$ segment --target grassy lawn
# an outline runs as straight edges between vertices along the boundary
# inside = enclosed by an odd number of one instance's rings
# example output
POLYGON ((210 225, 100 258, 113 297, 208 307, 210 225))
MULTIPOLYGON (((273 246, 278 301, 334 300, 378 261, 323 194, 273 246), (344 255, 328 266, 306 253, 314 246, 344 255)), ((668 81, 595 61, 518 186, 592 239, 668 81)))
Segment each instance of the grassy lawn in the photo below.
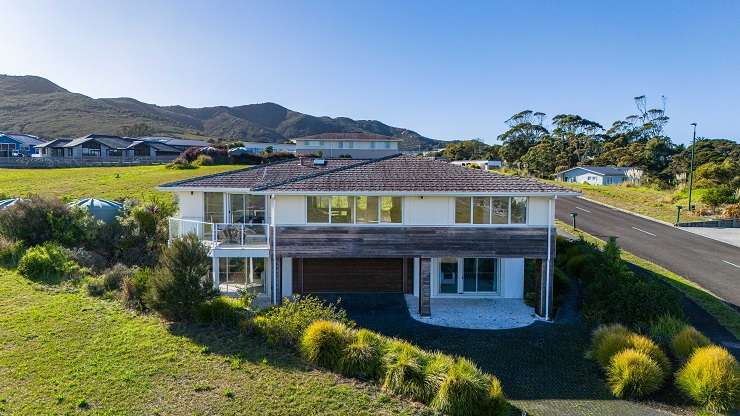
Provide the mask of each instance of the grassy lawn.
MULTIPOLYGON (((640 267, 646 273, 669 284, 680 291, 695 303, 715 318, 718 322, 738 339, 740 339, 740 313, 724 302, 705 290, 695 283, 664 268, 626 251, 622 251, 622 258, 626 261, 640 267)), ((580 231, 573 232, 571 227, 560 221, 556 221, 557 227, 569 233, 581 236, 586 240, 595 243, 600 246, 604 246, 605 242, 587 233, 580 231)))
POLYGON ((14 272, 0 269, 0 415, 73 414, 223 414, 298 415, 333 414, 337 415, 412 414, 425 413, 427 408, 387 396, 374 387, 311 368, 288 352, 267 348, 263 343, 235 332, 200 326, 168 326, 155 317, 143 317, 122 309, 117 302, 94 299, 76 290, 52 289, 29 283, 14 272))
MULTIPOLYGON (((676 215, 676 205, 688 206, 688 191, 682 191, 677 193, 672 190, 660 190, 647 187, 611 186, 600 186, 584 184, 576 184, 552 181, 548 182, 572 188, 581 191, 584 197, 664 221, 674 224, 676 215)), ((705 218, 682 209, 681 221, 697 221, 705 218)), ((692 203, 698 207, 704 206, 699 200, 706 190, 702 189, 695 189, 692 196, 692 203)))
POLYGON ((0 169, 0 195, 15 197, 33 194, 70 198, 93 197, 111 199, 134 198, 147 199, 156 194, 160 198, 172 199, 171 193, 156 192, 153 187, 168 182, 242 168, 245 166, 206 166, 190 170, 180 170, 166 169, 164 165, 150 166, 103 167, 51 169, 0 169))

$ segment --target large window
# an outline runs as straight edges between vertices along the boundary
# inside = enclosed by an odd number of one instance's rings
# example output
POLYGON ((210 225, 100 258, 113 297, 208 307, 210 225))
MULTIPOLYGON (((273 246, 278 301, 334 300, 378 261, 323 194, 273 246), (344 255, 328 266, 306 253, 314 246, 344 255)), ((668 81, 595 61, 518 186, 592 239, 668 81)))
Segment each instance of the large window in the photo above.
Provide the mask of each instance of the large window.
POLYGON ((526 224, 527 220, 527 197, 455 197, 455 223, 460 224, 526 224))
POLYGON ((307 196, 306 202, 306 217, 308 223, 357 224, 402 223, 402 197, 361 196, 307 196))
POLYGON ((266 293, 265 278, 265 258, 219 257, 219 288, 222 292, 231 293, 235 293, 243 290, 257 294, 262 294, 266 293))
POLYGON ((264 223, 265 217, 265 196, 261 195, 237 194, 230 194, 230 223, 244 223, 248 224, 257 223, 264 223))
POLYGON ((205 192, 204 195, 204 219, 206 222, 217 223, 224 223, 224 208, 223 193, 205 192))
POLYGON ((101 157, 101 147, 99 143, 94 142, 90 142, 82 145, 82 156, 89 157, 101 157))
POLYGON ((5 143, 0 143, 0 157, 12 157, 14 152, 16 151, 16 146, 15 144, 5 143))
POLYGON ((462 293, 473 294, 477 293, 486 294, 494 293, 498 291, 498 260, 495 258, 467 258, 445 257, 440 259, 439 266, 438 289, 438 294, 453 294, 462 293))

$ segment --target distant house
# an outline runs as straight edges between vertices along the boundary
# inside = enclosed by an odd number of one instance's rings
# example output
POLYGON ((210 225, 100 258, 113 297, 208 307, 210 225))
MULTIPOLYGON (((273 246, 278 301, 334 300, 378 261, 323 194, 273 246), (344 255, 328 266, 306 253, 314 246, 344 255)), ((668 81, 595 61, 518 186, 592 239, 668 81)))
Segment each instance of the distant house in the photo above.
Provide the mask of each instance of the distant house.
POLYGON ((122 160, 145 159, 170 160, 175 159, 184 149, 206 143, 202 142, 160 137, 154 138, 130 138, 111 135, 95 134, 90 134, 76 139, 56 139, 38 146, 40 157, 73 159, 78 160, 122 160))
POLYGON ((620 184, 624 182, 631 182, 637 179, 641 176, 641 170, 629 167, 603 166, 578 166, 556 173, 556 179, 564 182, 577 183, 586 183, 594 185, 611 185, 620 184))
POLYGON ((158 142, 175 148, 181 151, 187 150, 189 148, 194 147, 198 147, 198 148, 210 146, 211 144, 206 141, 185 139, 171 137, 165 136, 148 136, 146 137, 142 137, 130 140, 138 140, 146 142, 158 142))
POLYGON ((0 157, 16 157, 21 156, 30 157, 37 153, 36 146, 44 143, 45 141, 35 136, 17 133, 0 133, 0 157))
POLYGON ((346 133, 325 133, 309 136, 300 137, 293 139, 296 143, 295 148, 296 154, 316 154, 320 152, 322 156, 329 158, 334 158, 342 156, 350 156, 357 159, 373 159, 392 155, 400 153, 399 148, 400 139, 394 137, 375 134, 356 132, 350 132, 346 133))
POLYGON ((475 165, 479 166, 483 170, 491 170, 500 169, 502 166, 502 160, 461 160, 459 161, 451 161, 450 163, 454 165, 464 166, 475 165))
POLYGON ((248 152, 254 154, 258 154, 264 151, 269 147, 272 148, 273 153, 281 152, 296 153, 296 144, 292 143, 274 143, 252 142, 243 142, 243 148, 248 152))

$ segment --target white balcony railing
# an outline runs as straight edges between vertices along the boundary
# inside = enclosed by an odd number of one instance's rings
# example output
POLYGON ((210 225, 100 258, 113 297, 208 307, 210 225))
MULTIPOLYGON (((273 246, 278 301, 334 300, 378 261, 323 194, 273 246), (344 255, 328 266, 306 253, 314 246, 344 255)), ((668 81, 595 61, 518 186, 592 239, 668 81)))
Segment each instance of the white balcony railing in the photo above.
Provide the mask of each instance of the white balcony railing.
POLYGON ((205 222, 201 221, 177 218, 169 218, 169 240, 183 237, 188 234, 194 234, 200 239, 213 247, 222 246, 267 247, 269 239, 269 228, 268 224, 241 224, 237 223, 233 224, 205 222))

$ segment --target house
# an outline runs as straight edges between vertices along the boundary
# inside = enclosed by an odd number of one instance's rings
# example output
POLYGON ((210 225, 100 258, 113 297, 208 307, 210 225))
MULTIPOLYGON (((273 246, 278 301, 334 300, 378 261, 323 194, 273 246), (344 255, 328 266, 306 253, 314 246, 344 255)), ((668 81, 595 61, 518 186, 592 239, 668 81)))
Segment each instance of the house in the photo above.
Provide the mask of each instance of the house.
POLYGON ((138 140, 146 142, 158 142, 171 147, 175 148, 181 152, 189 148, 196 147, 198 148, 207 147, 211 145, 209 142, 201 140, 194 140, 177 138, 173 137, 163 136, 148 136, 134 139, 132 140, 138 140))
POLYGON ((0 133, 0 157, 16 157, 21 156, 30 157, 37 153, 36 146, 45 143, 45 141, 35 136, 17 133, 0 133))
POLYGON ((275 143, 253 142, 248 142, 244 141, 242 148, 247 152, 253 154, 259 154, 266 150, 267 148, 271 148, 273 153, 283 152, 290 153, 296 153, 296 143, 275 143))
POLYGON ((40 157, 49 158, 63 158, 65 155, 65 145, 72 141, 74 139, 64 138, 58 138, 41 144, 36 146, 37 152, 40 157))
POLYGON ((368 158, 377 158, 399 153, 399 145, 401 139, 393 137, 376 134, 356 132, 351 132, 347 133, 325 133, 314 135, 295 138, 295 148, 296 154, 302 155, 319 154, 324 157, 333 158, 348 156, 359 159, 368 158))
POLYGON ((450 163, 454 165, 464 166, 477 165, 480 169, 485 170, 491 170, 500 169, 502 166, 502 160, 461 160, 459 161, 451 161, 450 163))
POLYGON ((593 185, 607 185, 620 184, 624 182, 638 180, 642 172, 638 169, 627 167, 603 166, 578 166, 573 168, 556 173, 556 179, 564 182, 577 183, 587 183, 593 185))
POLYGON ((177 139, 168 138, 164 140, 160 138, 146 140, 142 138, 130 138, 111 135, 97 134, 90 134, 76 139, 56 139, 38 146, 41 157, 62 158, 78 160, 105 160, 109 161, 143 159, 170 160, 175 159, 182 151, 190 146, 184 145, 177 139))
POLYGON ((176 238, 193 232, 209 246, 214 286, 226 291, 247 287, 273 303, 293 294, 321 293, 404 294, 418 303, 420 316, 432 313, 432 300, 440 298, 508 298, 523 302, 525 258, 539 262, 536 312, 544 318, 551 318, 555 230, 554 226, 555 198, 579 194, 571 190, 535 180, 469 169, 433 159, 399 154, 375 159, 323 159, 299 158, 161 185, 158 190, 173 192, 180 208, 178 216, 170 219, 170 238, 176 238))

